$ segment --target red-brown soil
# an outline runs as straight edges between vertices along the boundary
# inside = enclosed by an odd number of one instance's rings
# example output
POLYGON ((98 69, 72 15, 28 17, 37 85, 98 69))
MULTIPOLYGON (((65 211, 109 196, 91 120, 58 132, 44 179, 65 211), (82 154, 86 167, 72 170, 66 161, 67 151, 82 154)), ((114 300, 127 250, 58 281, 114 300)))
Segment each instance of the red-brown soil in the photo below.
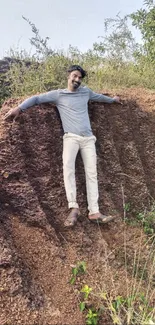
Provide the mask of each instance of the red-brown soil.
MULTIPOLYGON (((118 91, 124 105, 105 105, 97 103, 90 103, 89 110, 93 131, 97 138, 98 172, 100 199, 100 208, 102 212, 117 214, 117 219, 107 225, 100 227, 89 222, 87 215, 85 180, 83 166, 79 155, 77 161, 77 178, 78 200, 82 216, 74 229, 65 229, 63 224, 68 212, 62 173, 62 131, 59 117, 54 105, 43 105, 29 109, 14 123, 4 121, 4 115, 7 110, 17 104, 19 100, 11 99, 5 103, 1 111, 0 120, 0 262, 1 279, 0 284, 0 325, 7 325, 23 324, 28 325, 77 325, 85 324, 85 315, 80 312, 77 290, 82 283, 86 283, 95 290, 105 292, 105 290, 112 294, 115 290, 119 296, 126 293, 126 270, 124 264, 124 237, 128 251, 129 263, 132 267, 134 253, 144 243, 146 239, 140 228, 136 228, 123 222, 124 213, 123 202, 130 205, 130 210, 127 214, 127 219, 134 219, 139 212, 150 207, 155 196, 155 93, 141 89, 131 89, 118 91), (69 284, 72 267, 79 261, 87 261, 87 272, 82 279, 78 277, 76 285, 69 284)), ((100 324, 108 324, 112 320, 106 312, 100 319, 100 324)), ((145 258, 148 254, 149 248, 147 244, 142 250, 145 258)), ((129 282, 132 271, 128 270, 128 276, 129 282)), ((97 299, 93 303, 97 305, 97 299)))

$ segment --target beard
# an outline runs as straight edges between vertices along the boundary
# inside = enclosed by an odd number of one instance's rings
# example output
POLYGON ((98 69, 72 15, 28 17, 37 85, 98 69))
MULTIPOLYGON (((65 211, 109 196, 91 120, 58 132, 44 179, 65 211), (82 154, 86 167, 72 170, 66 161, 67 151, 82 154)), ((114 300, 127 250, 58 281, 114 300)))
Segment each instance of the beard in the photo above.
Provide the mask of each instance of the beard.
POLYGON ((73 88, 76 89, 80 86, 81 83, 80 82, 72 81, 73 88))

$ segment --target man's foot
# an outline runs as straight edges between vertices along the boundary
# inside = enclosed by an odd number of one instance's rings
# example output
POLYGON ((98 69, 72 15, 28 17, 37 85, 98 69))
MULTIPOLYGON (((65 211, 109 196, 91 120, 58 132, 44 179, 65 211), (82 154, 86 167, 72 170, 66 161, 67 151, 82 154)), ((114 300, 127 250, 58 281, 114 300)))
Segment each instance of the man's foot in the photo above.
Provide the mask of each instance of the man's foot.
POLYGON ((117 216, 108 215, 104 215, 98 212, 98 213, 93 214, 88 217, 90 221, 96 223, 105 224, 115 219, 116 217, 117 216))
POLYGON ((73 227, 74 227, 74 226, 77 222, 77 220, 80 215, 79 209, 75 208, 72 208, 71 211, 68 216, 64 223, 64 226, 68 228, 73 227))

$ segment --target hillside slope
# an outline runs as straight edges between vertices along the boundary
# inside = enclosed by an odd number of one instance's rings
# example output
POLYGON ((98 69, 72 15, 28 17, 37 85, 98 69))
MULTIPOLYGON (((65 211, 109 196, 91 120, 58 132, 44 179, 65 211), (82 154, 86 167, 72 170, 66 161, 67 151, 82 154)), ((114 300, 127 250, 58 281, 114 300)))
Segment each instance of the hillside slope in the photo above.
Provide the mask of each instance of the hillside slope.
MULTIPOLYGON (((69 282, 71 275, 71 267, 79 261, 86 261, 88 270, 83 281, 91 286, 113 291, 112 278, 116 275, 115 285, 119 294, 124 291, 125 271, 120 253, 123 249, 124 243, 124 231, 131 258, 140 241, 146 240, 139 229, 123 224, 123 200, 131 207, 126 217, 134 218, 137 212, 144 211, 145 207, 149 208, 155 195, 155 93, 139 89, 119 91, 124 105, 105 105, 97 103, 90 103, 89 110, 93 131, 97 138, 98 172, 101 212, 117 214, 117 219, 109 224, 101 227, 93 224, 87 219, 85 180, 83 166, 79 155, 77 161, 77 177, 78 199, 82 216, 74 229, 70 230, 64 228, 63 224, 68 212, 63 182, 62 169, 62 131, 59 117, 54 105, 43 105, 29 109, 26 113, 22 114, 16 123, 5 122, 3 118, 6 111, 17 104, 19 100, 11 99, 5 103, 1 111, 0 120, 0 223, 0 238, 1 304, 0 308, 1 324, 23 324, 27 325, 64 324, 84 324, 84 317, 79 310, 77 295, 69 282)), ((108 316, 103 316, 102 323, 110 322, 108 316)), ((147 246, 143 255, 147 254, 147 246)))

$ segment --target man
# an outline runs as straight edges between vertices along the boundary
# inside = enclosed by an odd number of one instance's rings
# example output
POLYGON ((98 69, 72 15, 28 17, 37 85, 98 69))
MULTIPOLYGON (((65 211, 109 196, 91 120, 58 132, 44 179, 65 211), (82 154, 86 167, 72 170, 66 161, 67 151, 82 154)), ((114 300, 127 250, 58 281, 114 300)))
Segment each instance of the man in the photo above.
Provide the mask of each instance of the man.
POLYGON ((96 155, 95 143, 96 139, 92 132, 88 112, 88 100, 109 103, 120 103, 119 97, 110 98, 101 94, 98 94, 86 87, 81 86, 82 79, 86 76, 86 72, 78 65, 72 65, 68 70, 68 85, 67 89, 53 90, 49 92, 28 98, 17 107, 11 110, 6 114, 5 119, 12 117, 16 119, 22 111, 23 112, 28 108, 39 104, 52 102, 57 106, 62 122, 64 132, 63 141, 63 171, 65 188, 70 212, 65 222, 65 227, 70 227, 74 226, 80 213, 78 204, 76 198, 75 164, 76 157, 79 150, 80 150, 84 165, 86 178, 87 197, 89 214, 88 217, 90 221, 101 223, 106 223, 114 219, 114 216, 105 216, 100 213, 98 203, 98 183, 97 178, 96 155))

